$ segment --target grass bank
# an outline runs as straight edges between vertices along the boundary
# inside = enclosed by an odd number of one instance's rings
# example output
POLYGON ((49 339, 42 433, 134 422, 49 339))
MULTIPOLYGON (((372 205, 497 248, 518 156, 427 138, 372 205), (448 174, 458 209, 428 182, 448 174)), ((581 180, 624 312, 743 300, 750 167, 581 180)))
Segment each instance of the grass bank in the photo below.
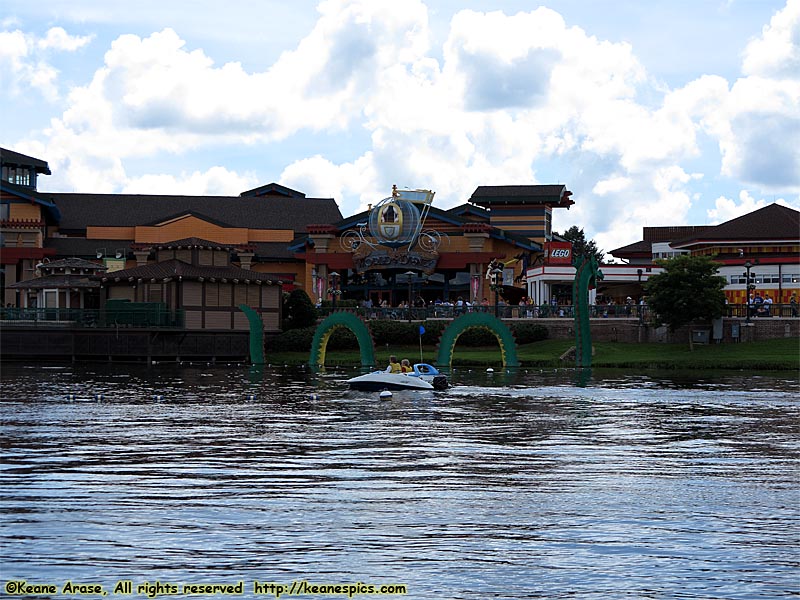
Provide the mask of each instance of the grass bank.
MULTIPOLYGON (((800 368, 800 338, 782 338, 748 343, 696 345, 692 351, 687 344, 633 344, 609 342, 597 342, 594 346, 593 366, 600 368, 707 369, 796 370, 800 368)), ((518 357, 523 367, 549 367, 574 366, 572 361, 560 361, 560 356, 575 344, 569 340, 546 340, 518 346, 518 357)), ((452 363, 457 366, 497 366, 501 364, 500 347, 476 347, 456 346, 452 363)), ((420 356, 419 346, 402 346, 376 347, 376 359, 379 365, 387 364, 390 353, 417 362, 420 356)), ((329 350, 326 354, 326 365, 360 365, 360 354, 358 350, 329 350)), ((272 363, 295 364, 307 363, 309 356, 308 352, 267 352, 267 361, 272 363)), ((436 348, 432 346, 422 346, 424 362, 435 362, 436 348)))

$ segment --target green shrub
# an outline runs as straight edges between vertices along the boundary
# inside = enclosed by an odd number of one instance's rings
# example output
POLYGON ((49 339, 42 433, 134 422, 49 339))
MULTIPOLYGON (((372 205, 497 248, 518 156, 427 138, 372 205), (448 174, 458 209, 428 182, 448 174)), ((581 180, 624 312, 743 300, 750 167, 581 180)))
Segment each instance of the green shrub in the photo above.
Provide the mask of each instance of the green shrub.
POLYGON ((274 351, 278 352, 287 351, 310 351, 316 326, 288 330, 278 335, 268 339, 266 346, 267 351, 274 351))
POLYGON ((328 340, 327 349, 334 350, 350 350, 359 348, 358 342, 356 337, 350 329, 345 327, 336 327, 328 340))
POLYGON ((470 347, 482 347, 498 345, 497 337, 494 332, 487 328, 482 326, 474 326, 464 331, 458 338, 457 344, 470 347))
POLYGON ((521 322, 513 322, 510 327, 515 337, 518 344, 526 344, 544 340, 548 338, 548 330, 541 325, 533 323, 521 322))
POLYGON ((418 343, 419 337, 419 324, 392 320, 370 320, 368 326, 374 339, 376 346, 393 345, 408 345, 418 343))
POLYGON ((311 327, 316 323, 318 316, 317 311, 310 299, 304 290, 296 289, 286 296, 283 307, 284 320, 283 325, 283 330, 311 327))

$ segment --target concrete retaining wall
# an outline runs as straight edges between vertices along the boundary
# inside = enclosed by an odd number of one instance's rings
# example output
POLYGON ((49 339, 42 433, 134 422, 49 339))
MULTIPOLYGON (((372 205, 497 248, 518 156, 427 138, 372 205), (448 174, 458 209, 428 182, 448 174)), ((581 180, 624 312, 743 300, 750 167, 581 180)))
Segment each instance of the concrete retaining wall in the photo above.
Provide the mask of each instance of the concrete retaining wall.
MULTIPOLYGON (((714 342, 711 323, 697 323, 670 333, 666 327, 655 328, 647 325, 640 325, 638 319, 615 318, 611 319, 591 319, 592 341, 635 343, 639 342, 688 343, 692 331, 707 331, 710 342, 714 342)), ((734 318, 723 318, 723 335, 720 343, 744 342, 789 337, 800 337, 800 318, 773 318, 754 318, 748 327, 744 319, 734 318), (739 325, 739 339, 734 338, 734 328, 739 325)), ((548 329, 550 339, 574 339, 574 324, 572 319, 566 318, 549 319, 541 318, 533 320, 522 319, 521 321, 533 322, 548 329)))

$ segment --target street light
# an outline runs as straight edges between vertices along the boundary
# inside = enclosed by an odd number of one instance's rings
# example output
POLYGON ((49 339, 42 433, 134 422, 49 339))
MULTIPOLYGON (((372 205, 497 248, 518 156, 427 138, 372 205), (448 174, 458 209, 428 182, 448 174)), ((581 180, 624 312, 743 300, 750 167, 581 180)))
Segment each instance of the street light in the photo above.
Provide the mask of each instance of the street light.
POLYGON ((492 286, 494 293, 495 317, 499 318, 499 307, 498 302, 500 277, 503 273, 503 270, 498 267, 494 267, 490 272, 492 276, 492 286))
POLYGON ((338 272, 332 272, 329 274, 331 285, 332 310, 336 310, 337 285, 337 281, 340 276, 338 272))
POLYGON ((751 321, 751 314, 750 291, 751 287, 750 271, 753 265, 748 259, 744 264, 746 271, 745 275, 746 277, 746 296, 745 300, 746 304, 746 322, 748 325, 751 321))
POLYGON ((408 322, 411 322, 412 290, 413 279, 416 275, 416 272, 409 271, 403 274, 407 277, 408 287, 408 307, 407 305, 408 313, 408 322))

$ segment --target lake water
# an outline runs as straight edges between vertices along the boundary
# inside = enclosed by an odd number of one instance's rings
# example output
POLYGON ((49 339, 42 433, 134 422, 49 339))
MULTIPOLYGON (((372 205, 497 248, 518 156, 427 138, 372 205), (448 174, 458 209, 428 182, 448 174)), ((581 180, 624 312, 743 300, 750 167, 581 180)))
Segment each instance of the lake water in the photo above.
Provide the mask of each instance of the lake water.
MULTIPOLYGON (((243 584, 243 597, 255 597, 255 584, 349 584, 406 586, 406 598, 779 598, 800 594, 800 506, 797 373, 698 375, 599 373, 580 381, 572 371, 485 372, 460 370, 450 375, 457 386, 438 393, 397 393, 387 402, 374 393, 349 393, 342 381, 357 371, 317 373, 287 368, 250 372, 245 367, 93 365, 42 367, 2 365, 2 486, 0 508, 0 577, 7 593, 9 580, 62 586, 65 581, 102 584, 109 597, 145 598, 144 582, 243 584), (113 593, 119 580, 133 584, 132 594, 113 593)), ((278 587, 266 587, 258 598, 275 598, 278 587)))

